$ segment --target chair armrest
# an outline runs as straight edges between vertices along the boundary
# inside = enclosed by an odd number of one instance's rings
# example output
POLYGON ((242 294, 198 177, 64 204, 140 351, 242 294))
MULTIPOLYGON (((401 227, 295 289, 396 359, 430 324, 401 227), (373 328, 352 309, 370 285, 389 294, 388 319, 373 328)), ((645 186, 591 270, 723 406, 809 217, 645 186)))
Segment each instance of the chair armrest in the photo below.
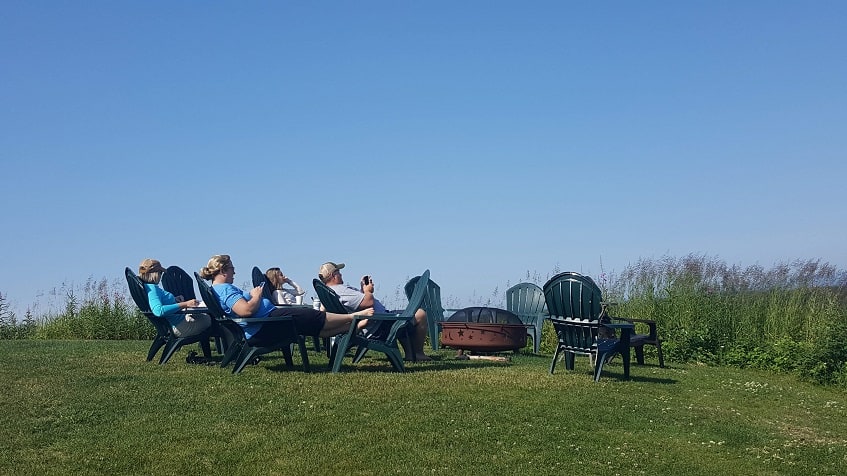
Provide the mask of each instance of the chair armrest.
POLYGON ((637 318, 619 317, 614 317, 614 319, 625 321, 633 324, 638 323, 647 325, 649 329, 648 336, 648 340, 657 340, 657 325, 655 320, 637 318))
POLYGON ((271 317, 267 317, 245 318, 227 318, 230 320, 237 323, 243 323, 247 324, 254 323, 281 322, 289 321, 293 321, 293 318, 288 316, 275 316, 271 317))

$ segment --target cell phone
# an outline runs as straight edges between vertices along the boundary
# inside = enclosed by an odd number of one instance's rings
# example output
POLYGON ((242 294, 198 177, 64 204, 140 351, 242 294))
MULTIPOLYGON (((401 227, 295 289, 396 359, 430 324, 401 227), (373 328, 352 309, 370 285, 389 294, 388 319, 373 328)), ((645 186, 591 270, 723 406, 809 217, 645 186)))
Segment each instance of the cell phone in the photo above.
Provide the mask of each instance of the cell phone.
POLYGON ((363 278, 363 282, 366 286, 367 285, 370 283, 370 277, 368 276, 364 276, 363 278))

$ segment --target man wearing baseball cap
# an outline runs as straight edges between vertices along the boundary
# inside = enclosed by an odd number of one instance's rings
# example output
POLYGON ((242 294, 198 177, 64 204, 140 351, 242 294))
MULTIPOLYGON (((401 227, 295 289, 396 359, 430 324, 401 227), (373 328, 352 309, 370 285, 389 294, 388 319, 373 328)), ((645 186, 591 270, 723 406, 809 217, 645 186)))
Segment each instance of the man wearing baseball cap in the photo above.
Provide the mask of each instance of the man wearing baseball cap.
MULTIPOLYGON (((377 313, 384 313, 388 312, 385 307, 374 295, 374 283, 372 278, 367 275, 363 276, 360 282, 360 290, 344 284, 341 270, 345 267, 344 263, 327 262, 320 266, 318 276, 321 281, 336 292, 344 306, 352 312, 372 308, 377 313)), ((427 361, 432 359, 425 354, 423 349, 428 327, 427 328, 426 314, 423 309, 417 309, 414 318, 415 346, 414 353, 417 361, 427 361)), ((366 320, 360 324, 360 328, 367 334, 374 332, 379 325, 379 320, 369 324, 366 320)), ((406 348, 406 340, 401 340, 406 356, 406 360, 411 360, 411 350, 406 348)))

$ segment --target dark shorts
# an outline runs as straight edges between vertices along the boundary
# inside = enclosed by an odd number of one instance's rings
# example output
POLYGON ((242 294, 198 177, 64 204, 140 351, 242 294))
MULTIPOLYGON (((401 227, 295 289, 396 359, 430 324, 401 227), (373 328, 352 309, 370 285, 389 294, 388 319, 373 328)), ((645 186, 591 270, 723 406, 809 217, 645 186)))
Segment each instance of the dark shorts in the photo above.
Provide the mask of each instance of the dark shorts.
MULTIPOLYGON (((326 312, 320 311, 305 307, 277 307, 268 315, 273 317, 282 316, 293 318, 298 334, 308 336, 318 336, 326 323, 326 312)), ((262 325, 263 329, 267 324, 262 325)))

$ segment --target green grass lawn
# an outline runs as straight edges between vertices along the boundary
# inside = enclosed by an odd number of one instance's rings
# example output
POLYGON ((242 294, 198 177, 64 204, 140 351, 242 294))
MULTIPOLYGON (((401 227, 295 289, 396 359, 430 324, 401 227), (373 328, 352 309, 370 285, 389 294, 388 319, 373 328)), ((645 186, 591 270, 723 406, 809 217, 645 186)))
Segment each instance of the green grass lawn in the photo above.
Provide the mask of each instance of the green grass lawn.
POLYGON ((186 348, 164 366, 143 361, 150 342, 142 341, 0 341, 0 474, 419 474, 768 474, 847 475, 847 400, 843 391, 800 383, 793 377, 738 369, 685 365, 632 367, 632 380, 622 382, 620 359, 609 365, 600 383, 593 383, 586 358, 577 359, 577 370, 568 373, 561 363, 555 375, 548 375, 549 356, 518 355, 509 363, 452 360, 446 350, 432 363, 409 364, 407 374, 394 373, 380 354, 370 355, 358 366, 345 362, 342 374, 328 374, 326 358, 312 352, 313 374, 303 373, 295 356, 296 370, 286 370, 280 353, 266 355, 257 366, 249 366, 238 376, 217 367, 185 364, 186 348))

